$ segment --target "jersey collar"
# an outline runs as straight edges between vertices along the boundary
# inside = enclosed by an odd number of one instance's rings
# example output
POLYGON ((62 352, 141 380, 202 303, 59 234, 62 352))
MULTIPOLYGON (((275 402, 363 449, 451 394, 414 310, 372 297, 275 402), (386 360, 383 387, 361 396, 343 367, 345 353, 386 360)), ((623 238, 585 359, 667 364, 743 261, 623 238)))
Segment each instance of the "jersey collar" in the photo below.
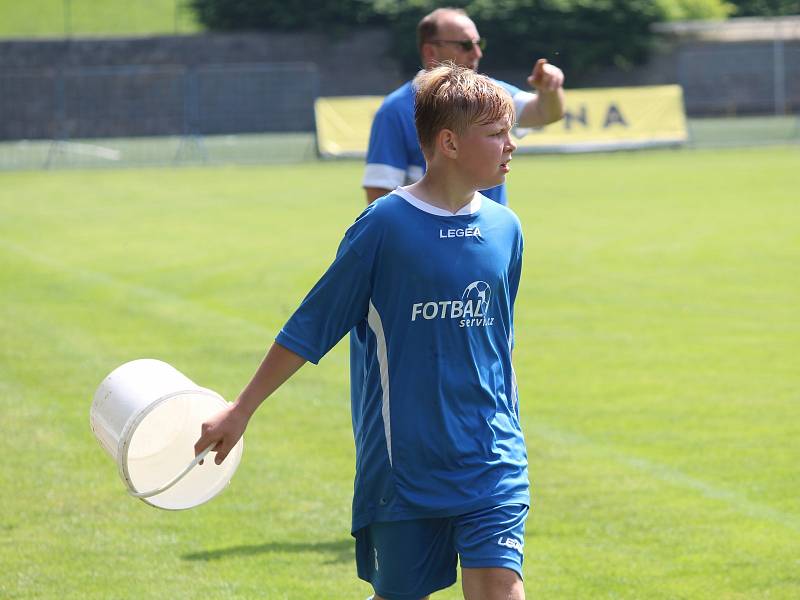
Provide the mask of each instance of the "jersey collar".
POLYGON ((478 192, 475 192, 473 199, 456 213, 452 213, 448 211, 432 205, 416 197, 412 194, 402 187, 398 187, 393 192, 400 196, 410 204, 421 211, 434 215, 448 217, 470 215, 476 213, 481 207, 484 196, 478 192))

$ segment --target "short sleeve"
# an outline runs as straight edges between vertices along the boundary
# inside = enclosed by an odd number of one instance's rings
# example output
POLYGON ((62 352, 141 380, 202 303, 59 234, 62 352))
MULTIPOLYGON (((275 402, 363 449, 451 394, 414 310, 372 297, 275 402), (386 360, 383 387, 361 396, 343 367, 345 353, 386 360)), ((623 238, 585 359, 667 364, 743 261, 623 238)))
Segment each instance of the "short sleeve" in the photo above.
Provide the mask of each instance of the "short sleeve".
POLYGON ((405 183, 406 175, 410 163, 405 149, 406 145, 402 120, 399 114, 399 108, 396 103, 383 105, 376 114, 372 123, 366 161, 366 166, 362 185, 366 187, 378 187, 392 190, 405 183))
POLYGON ((369 208, 347 232, 339 247, 334 261, 307 295, 276 337, 278 343, 315 364, 349 331, 367 316, 371 289, 371 259, 372 233, 362 221, 369 208))

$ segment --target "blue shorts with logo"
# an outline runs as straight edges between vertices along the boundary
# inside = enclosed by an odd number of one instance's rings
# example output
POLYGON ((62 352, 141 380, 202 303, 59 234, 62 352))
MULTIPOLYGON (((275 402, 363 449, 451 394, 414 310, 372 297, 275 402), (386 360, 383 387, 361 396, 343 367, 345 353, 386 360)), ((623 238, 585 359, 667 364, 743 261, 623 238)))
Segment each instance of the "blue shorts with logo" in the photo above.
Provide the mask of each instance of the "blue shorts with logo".
POLYGON ((355 532, 357 570, 360 578, 371 583, 378 595, 389 600, 415 600, 456 583, 457 567, 459 559, 463 568, 481 568, 496 567, 512 569, 522 578, 524 531, 528 510, 526 505, 514 504, 488 508, 452 517, 385 522, 375 522, 355 532))

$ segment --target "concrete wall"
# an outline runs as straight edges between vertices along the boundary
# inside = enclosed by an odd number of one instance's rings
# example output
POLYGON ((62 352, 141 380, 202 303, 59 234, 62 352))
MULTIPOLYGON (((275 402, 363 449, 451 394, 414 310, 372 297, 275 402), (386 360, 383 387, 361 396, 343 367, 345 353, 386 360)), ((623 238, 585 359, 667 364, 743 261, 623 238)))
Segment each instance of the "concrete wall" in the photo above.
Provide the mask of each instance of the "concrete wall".
POLYGON ((723 116, 781 113, 800 113, 800 40, 750 41, 723 42, 686 39, 667 44, 654 54, 647 64, 626 72, 610 69, 598 72, 580 83, 588 87, 627 85, 654 85, 666 83, 678 83, 683 87, 686 110, 690 116, 718 115, 723 116))
POLYGON ((0 42, 0 139, 51 139, 169 135, 192 135, 276 131, 314 131, 314 98, 320 95, 366 95, 389 92, 403 81, 397 64, 385 56, 391 40, 384 30, 364 30, 356 36, 332 37, 319 34, 270 34, 256 33, 104 39, 22 40, 0 42))
POLYGON ((261 33, 213 34, 135 38, 48 40, 25 41, 21 40, 0 42, 0 71, 6 70, 125 65, 177 65, 194 66, 225 63, 311 62, 318 66, 320 91, 325 95, 366 95, 393 89, 403 80, 398 65, 385 56, 391 40, 386 31, 375 29, 360 31, 358 35, 336 38, 318 34, 261 33))
MULTIPOLYGON (((679 84, 683 87, 686 110, 690 116, 727 116, 781 113, 800 113, 800 40, 714 42, 683 40, 663 44, 645 64, 629 70, 606 68, 580 78, 571 77, 567 72, 567 87, 579 88, 640 86, 670 84, 679 84)), ((518 69, 493 72, 492 75, 521 87, 525 85, 525 72, 518 69)))
MULTIPOLYGON (((231 133, 253 131, 313 131, 313 97, 318 96, 386 94, 404 81, 399 65, 387 56, 391 41, 387 32, 375 29, 361 31, 356 35, 334 38, 319 34, 242 33, 110 39, 20 40, 0 42, 0 139, 101 137, 146 135, 231 133)), ((690 115, 726 115, 800 111, 800 40, 727 42, 669 38, 647 64, 629 71, 605 69, 579 80, 566 73, 568 87, 626 86, 680 83, 684 88, 687 111, 690 115)), ((525 88, 526 69, 490 72, 494 76, 525 88)))

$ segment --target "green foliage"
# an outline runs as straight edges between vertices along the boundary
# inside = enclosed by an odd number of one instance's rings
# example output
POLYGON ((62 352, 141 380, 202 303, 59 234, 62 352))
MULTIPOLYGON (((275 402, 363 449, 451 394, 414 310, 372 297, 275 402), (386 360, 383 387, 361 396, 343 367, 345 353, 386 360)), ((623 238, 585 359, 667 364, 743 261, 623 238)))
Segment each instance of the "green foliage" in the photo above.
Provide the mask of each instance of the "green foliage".
POLYGON ((420 67, 415 32, 416 24, 423 15, 442 5, 465 8, 475 21, 482 35, 491 42, 482 66, 488 71, 503 67, 528 69, 538 57, 546 57, 576 78, 599 67, 610 66, 627 69, 646 60, 653 44, 652 24, 660 21, 702 19, 725 19, 736 11, 740 14, 783 14, 799 4, 797 0, 740 0, 732 3, 724 0, 343 0, 286 1, 248 0, 190 0, 199 20, 212 30, 256 29, 278 31, 307 30, 337 32, 364 25, 387 26, 393 33, 392 53, 409 75, 420 67))
POLYGON ((725 19, 731 15, 736 8, 725 0, 657 0, 665 16, 665 20, 672 21, 698 20, 725 19))
POLYGON ((288 31, 313 30, 327 30, 367 24, 375 21, 376 14, 372 7, 372 0, 271 0, 189 0, 190 5, 197 15, 198 20, 210 29, 226 31, 243 30, 288 31))
POLYGON ((659 20, 662 14, 658 6, 649 0, 608 0, 589 2, 578 0, 521 0, 495 4, 486 0, 478 0, 469 8, 484 35, 492 41, 492 50, 487 55, 484 64, 487 70, 505 65, 531 66, 538 57, 545 57, 575 77, 600 66, 614 66, 628 68, 645 60, 649 52, 652 41, 651 25, 659 20))
MULTIPOLYGON (((452 4, 464 7, 477 24, 482 36, 489 40, 490 48, 482 63, 487 71, 502 67, 529 68, 538 57, 545 57, 575 76, 600 66, 612 65, 627 68, 646 59, 652 42, 651 24, 663 19, 664 12, 659 5, 647 0, 473 0, 452 4)), ((414 27, 421 16, 440 3, 415 0, 400 0, 387 9, 378 6, 387 16, 396 34, 396 54, 408 71, 419 64, 413 33, 414 27)))
POLYGON ((800 0, 727 0, 735 6, 735 16, 777 16, 800 15, 800 0))
MULTIPOLYGON (((458 0, 445 2, 430 0, 348 0, 341 2, 318 0, 310 4, 296 0, 278 3, 261 0, 191 0, 200 21, 211 29, 326 30, 370 24, 388 26, 394 34, 393 54, 409 74, 420 66, 415 37, 416 24, 423 15, 442 5, 462 7, 474 18, 481 33, 493 43, 484 63, 487 69, 497 66, 529 67, 537 57, 547 57, 576 75, 601 65, 614 65, 625 68, 645 60, 653 38, 649 26, 665 17, 666 11, 657 3, 647 0, 458 0)), ((687 6, 704 0, 684 0, 687 6)), ((705 0, 712 5, 715 0, 705 0)))

